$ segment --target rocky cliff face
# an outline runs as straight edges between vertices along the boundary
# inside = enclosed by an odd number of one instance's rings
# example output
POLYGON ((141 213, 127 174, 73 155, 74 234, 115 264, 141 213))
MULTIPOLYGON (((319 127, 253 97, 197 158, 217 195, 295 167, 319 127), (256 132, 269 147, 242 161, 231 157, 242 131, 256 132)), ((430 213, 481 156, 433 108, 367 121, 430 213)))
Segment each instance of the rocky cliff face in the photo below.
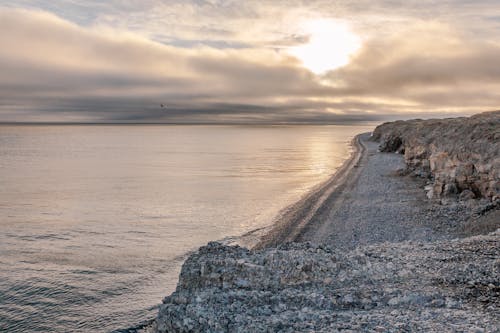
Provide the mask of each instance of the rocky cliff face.
POLYGON ((374 139, 380 141, 380 152, 397 152, 404 155, 408 171, 422 177, 427 177, 433 181, 428 188, 428 198, 456 197, 462 200, 474 198, 486 198, 492 201, 500 200, 500 111, 479 114, 471 117, 443 119, 399 121, 382 124, 376 128, 373 134, 374 139))

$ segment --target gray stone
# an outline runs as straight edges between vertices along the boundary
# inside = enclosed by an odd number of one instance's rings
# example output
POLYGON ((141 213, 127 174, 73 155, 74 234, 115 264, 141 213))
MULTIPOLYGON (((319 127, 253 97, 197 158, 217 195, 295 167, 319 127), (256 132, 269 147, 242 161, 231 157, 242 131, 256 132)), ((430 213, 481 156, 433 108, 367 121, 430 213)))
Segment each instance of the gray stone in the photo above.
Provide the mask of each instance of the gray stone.
POLYGON ((470 200, 475 198, 475 194, 470 190, 466 189, 460 193, 459 198, 460 201, 465 201, 470 200))
POLYGON ((438 242, 409 242, 376 244, 342 252, 308 243, 285 244, 276 248, 250 251, 242 248, 212 243, 190 256, 183 266, 177 290, 163 301, 154 328, 153 332, 309 332, 356 331, 420 331, 437 332, 448 331, 451 326, 456 331, 478 331, 495 332, 500 326, 499 300, 500 271, 500 229, 488 235, 438 242), (200 275, 201 267, 210 272, 217 272, 226 284, 211 278, 210 274, 200 275), (366 271, 364 257, 368 258, 375 272, 379 267, 381 273, 375 274, 366 271), (392 270, 412 270, 413 274, 393 274, 392 270), (337 279, 340 273, 344 279, 337 279), (388 267, 392 271, 386 274, 388 267))

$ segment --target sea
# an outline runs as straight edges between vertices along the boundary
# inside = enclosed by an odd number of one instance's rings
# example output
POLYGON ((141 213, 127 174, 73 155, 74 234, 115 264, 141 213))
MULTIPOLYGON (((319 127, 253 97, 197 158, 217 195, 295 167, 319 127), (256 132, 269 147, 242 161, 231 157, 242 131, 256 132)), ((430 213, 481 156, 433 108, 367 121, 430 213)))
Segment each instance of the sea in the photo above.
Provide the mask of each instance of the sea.
POLYGON ((349 125, 92 125, 0 125, 0 332, 108 332, 124 330, 155 317, 162 298, 174 291, 182 263, 188 254, 210 241, 237 237, 253 230, 270 226, 284 208, 298 200, 317 185, 329 179, 351 153, 350 143, 354 135, 373 130, 373 124, 349 125))

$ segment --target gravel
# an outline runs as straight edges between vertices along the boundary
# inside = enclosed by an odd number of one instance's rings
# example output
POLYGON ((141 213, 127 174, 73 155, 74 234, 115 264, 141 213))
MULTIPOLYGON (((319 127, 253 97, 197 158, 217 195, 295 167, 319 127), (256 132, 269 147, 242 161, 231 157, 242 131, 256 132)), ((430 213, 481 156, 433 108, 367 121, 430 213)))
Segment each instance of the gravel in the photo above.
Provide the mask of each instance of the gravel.
POLYGON ((391 153, 377 153, 378 143, 371 141, 365 134, 359 142, 366 148, 365 156, 360 163, 362 171, 350 187, 325 204, 325 210, 311 221, 297 241, 311 241, 317 243, 333 244, 337 247, 351 249, 361 244, 369 244, 387 241, 396 242, 407 240, 435 240, 447 238, 446 234, 434 231, 436 220, 428 217, 427 202, 422 182, 399 176, 397 171, 405 167, 402 155, 391 153))

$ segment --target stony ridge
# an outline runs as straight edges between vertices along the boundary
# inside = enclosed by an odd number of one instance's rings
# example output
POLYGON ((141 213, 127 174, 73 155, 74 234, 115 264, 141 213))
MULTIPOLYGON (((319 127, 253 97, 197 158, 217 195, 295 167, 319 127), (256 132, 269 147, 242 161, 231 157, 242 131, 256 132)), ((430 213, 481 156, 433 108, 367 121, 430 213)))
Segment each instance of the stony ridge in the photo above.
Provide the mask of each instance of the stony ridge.
POLYGON ((309 243, 290 243, 271 249, 255 251, 213 243, 201 248, 184 263, 176 292, 164 299, 155 326, 155 332, 308 332, 362 331, 381 332, 424 331, 444 332, 451 331, 486 332, 499 332, 500 325, 500 230, 489 235, 436 243, 408 242, 383 244, 361 247, 349 252, 342 252, 323 246, 314 246, 309 243))
POLYGON ((482 113, 471 117, 442 119, 399 121, 381 124, 373 131, 373 138, 380 141, 380 152, 398 152, 404 154, 407 170, 416 175, 431 179, 432 183, 427 189, 429 198, 439 198, 448 197, 466 200, 473 198, 485 198, 491 201, 495 201, 500 198, 500 111, 482 113))

